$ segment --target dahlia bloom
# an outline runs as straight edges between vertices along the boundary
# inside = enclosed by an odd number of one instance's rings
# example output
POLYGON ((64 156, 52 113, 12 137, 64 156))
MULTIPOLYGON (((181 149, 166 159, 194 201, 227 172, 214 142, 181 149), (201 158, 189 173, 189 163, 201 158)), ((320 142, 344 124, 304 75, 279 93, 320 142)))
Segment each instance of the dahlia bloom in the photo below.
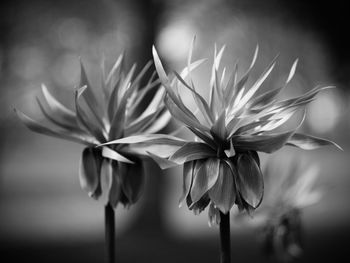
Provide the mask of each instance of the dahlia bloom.
POLYGON ((81 77, 79 86, 75 91, 75 109, 69 109, 54 97, 44 85, 42 85, 42 99, 36 98, 46 123, 36 121, 20 111, 16 110, 18 116, 27 127, 36 132, 76 142, 86 146, 82 153, 79 176, 81 187, 88 192, 89 196, 97 199, 106 191, 109 202, 114 208, 119 202, 126 206, 133 204, 139 199, 144 183, 144 174, 141 156, 124 144, 105 147, 95 147, 111 140, 142 133, 150 134, 158 131, 165 127, 171 117, 164 105, 163 98, 165 94, 164 89, 158 89, 148 107, 143 108, 142 100, 159 86, 159 80, 155 78, 155 71, 146 84, 144 76, 149 69, 152 63, 148 62, 136 77, 136 63, 128 70, 124 69, 123 56, 121 54, 109 72, 105 72, 103 63, 101 74, 102 81, 97 94, 87 78, 82 62, 81 66, 81 77))

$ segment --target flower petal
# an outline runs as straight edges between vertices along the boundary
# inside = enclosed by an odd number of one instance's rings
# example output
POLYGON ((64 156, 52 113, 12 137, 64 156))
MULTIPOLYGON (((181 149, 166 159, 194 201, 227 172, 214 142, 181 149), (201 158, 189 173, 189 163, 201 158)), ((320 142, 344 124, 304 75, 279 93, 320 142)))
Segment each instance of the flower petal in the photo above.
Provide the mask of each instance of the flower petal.
POLYGON ((186 198, 190 191, 192 182, 194 168, 195 162, 193 161, 188 162, 184 163, 183 170, 183 191, 182 195, 179 200, 179 207, 181 207, 183 202, 186 198))
POLYGON ((209 191, 209 196, 211 200, 215 205, 221 212, 226 213, 231 209, 235 202, 236 198, 236 187, 234 181, 234 176, 232 171, 230 167, 224 162, 220 162, 219 174, 216 182, 213 187, 209 191))
POLYGON ((210 227, 215 225, 219 225, 221 220, 220 213, 219 209, 215 208, 214 204, 211 202, 209 206, 208 215, 209 222, 208 220, 208 222, 210 227))
POLYGON ((250 150, 271 153, 283 147, 294 133, 294 131, 290 131, 288 132, 265 135, 238 135, 232 137, 234 147, 243 150, 250 150))
POLYGON ((238 186, 238 190, 245 201, 250 205, 255 208, 259 206, 261 202, 263 197, 264 189, 263 177, 259 167, 255 160, 251 155, 247 154, 243 154, 238 157, 237 165, 238 173, 237 182, 238 186))
POLYGON ((144 188, 145 180, 145 173, 143 165, 141 161, 137 161, 133 164, 119 163, 119 168, 120 176, 122 180, 122 189, 129 201, 131 205, 132 204, 136 203, 140 197, 144 188))
POLYGON ((211 157, 212 157, 216 156, 216 152, 211 147, 204 143, 198 142, 188 142, 173 154, 170 158, 170 160, 179 164, 183 164, 184 162, 211 157))
POLYGON ((79 176, 80 186, 92 196, 97 188, 99 184, 101 168, 103 157, 102 159, 101 150, 92 147, 84 148, 82 155, 80 163, 79 176))
POLYGON ((127 144, 144 143, 146 142, 156 144, 160 144, 177 145, 181 146, 185 144, 187 142, 183 140, 174 136, 162 134, 143 134, 141 135, 137 135, 126 137, 108 142, 100 145, 102 146, 106 145, 121 144, 127 144))
POLYGON ((20 120, 24 123, 26 127, 35 132, 46 135, 75 142, 80 143, 87 145, 94 145, 98 143, 95 139, 90 136, 77 134, 67 131, 63 130, 54 130, 48 127, 43 126, 43 125, 36 121, 32 119, 20 111, 16 109, 15 110, 15 111, 20 120))
POLYGON ((115 208, 118 204, 121 198, 122 194, 122 190, 120 174, 119 167, 119 163, 118 163, 114 161, 112 163, 112 179, 111 186, 108 197, 109 203, 115 208))
POLYGON ((291 136, 291 137, 286 144, 287 145, 295 146, 296 147, 306 150, 311 150, 316 149, 323 146, 333 145, 334 146, 341 150, 343 150, 339 145, 332 141, 316 137, 309 135, 297 133, 296 133, 291 136))
POLYGON ((191 189, 191 193, 190 193, 193 204, 194 203, 198 201, 216 182, 218 178, 219 172, 219 168, 220 160, 217 158, 208 158, 203 164, 194 175, 193 183, 191 189))
POLYGON ((133 164, 135 162, 133 162, 122 155, 116 151, 111 149, 108 147, 103 147, 102 150, 102 156, 110 159, 115 160, 120 162, 129 163, 133 164))

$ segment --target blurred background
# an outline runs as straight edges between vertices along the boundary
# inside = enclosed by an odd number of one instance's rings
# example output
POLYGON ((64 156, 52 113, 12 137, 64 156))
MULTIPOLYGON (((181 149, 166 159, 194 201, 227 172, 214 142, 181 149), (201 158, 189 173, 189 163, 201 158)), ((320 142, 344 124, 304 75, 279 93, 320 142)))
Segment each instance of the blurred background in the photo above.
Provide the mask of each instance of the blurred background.
MULTIPOLYGON (((310 105, 302 131, 334 140, 343 147, 344 152, 329 147, 310 152, 293 149, 285 149, 277 154, 287 156, 298 155, 321 168, 318 183, 324 194, 321 202, 303 211, 305 253, 300 262, 330 262, 349 257, 347 243, 350 237, 350 184, 349 141, 347 137, 350 130, 350 59, 347 10, 342 2, 337 0, 324 4, 318 1, 256 0, 174 0, 170 1, 154 0, 100 0, 40 0, 24 1, 1 1, 0 8, 0 242, 1 262, 19 262, 23 260, 39 262, 104 262, 103 203, 92 200, 79 186, 78 169, 82 146, 29 132, 15 117, 13 106, 34 117, 39 110, 34 98, 39 94, 41 83, 45 83, 50 90, 68 105, 73 105, 73 92, 80 76, 79 57, 84 61, 92 83, 99 83, 98 74, 103 55, 110 67, 121 51, 126 51, 127 65, 137 62, 140 67, 151 58, 151 45, 155 44, 167 68, 179 70, 186 65, 186 58, 193 35, 197 36, 194 58, 213 57, 214 44, 227 46, 223 64, 232 67, 238 58, 241 72, 248 66, 256 45, 260 45, 260 52, 253 80, 276 55, 280 54, 276 68, 262 89, 273 89, 284 81, 294 60, 299 57, 299 66, 294 79, 282 96, 296 96, 318 85, 335 85, 338 89, 326 90, 310 105)), ((117 243, 117 262, 218 262, 219 237, 217 227, 208 228, 207 211, 196 217, 184 207, 177 208, 181 190, 181 169, 168 170, 162 177, 158 168, 149 163, 149 174, 143 200, 129 210, 119 207, 116 212, 117 243)), ((256 237, 256 229, 232 222, 233 262, 269 262, 261 257, 261 250, 256 237)), ((209 66, 196 74, 195 78, 202 93, 206 94, 209 66)))

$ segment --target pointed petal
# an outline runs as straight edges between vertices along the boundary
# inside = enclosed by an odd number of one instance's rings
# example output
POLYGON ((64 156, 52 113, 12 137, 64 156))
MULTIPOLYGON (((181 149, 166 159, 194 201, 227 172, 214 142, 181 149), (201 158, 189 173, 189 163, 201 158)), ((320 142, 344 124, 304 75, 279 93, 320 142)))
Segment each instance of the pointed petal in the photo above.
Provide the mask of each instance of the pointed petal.
POLYGON ((204 143, 196 142, 188 142, 173 154, 170 158, 170 160, 179 164, 183 164, 185 162, 191 161, 193 160, 207 158, 216 156, 216 152, 211 147, 204 143))
POLYGON ((309 135, 297 133, 296 133, 288 140, 287 145, 289 145, 293 146, 306 150, 311 150, 316 149, 323 146, 333 145, 334 146, 341 150, 343 150, 339 145, 332 141, 316 137, 309 135))
POLYGON ((179 207, 181 207, 183 202, 186 198, 189 193, 191 188, 193 175, 194 167, 195 162, 191 161, 189 162, 184 163, 183 170, 183 185, 182 189, 183 191, 182 195, 179 200, 179 207))
POLYGON ((210 227, 215 225, 219 225, 221 220, 220 213, 219 209, 215 208, 214 204, 211 201, 208 212, 208 216, 209 222, 208 222, 210 227))
POLYGON ((209 191, 209 196, 211 200, 215 205, 221 212, 226 213, 231 209, 235 202, 236 198, 236 187, 234 181, 234 176, 229 166, 224 162, 220 162, 220 166, 218 178, 216 182, 213 187, 209 191))
POLYGON ((239 156, 237 163, 238 173, 237 181, 238 185, 238 189, 241 195, 246 202, 254 208, 257 208, 260 204, 263 198, 264 188, 263 177, 259 167, 253 157, 247 154, 243 154, 239 156))
POLYGON ((15 112, 19 118, 25 125, 26 127, 35 132, 46 135, 75 142, 80 143, 87 145, 94 145, 98 143, 95 139, 89 136, 75 134, 71 132, 63 130, 54 130, 48 127, 43 126, 43 125, 36 121, 32 119, 20 111, 16 109, 15 108, 15 112))
POLYGON ((193 183, 191 189, 191 198, 193 203, 197 202, 216 182, 218 178, 219 172, 219 168, 220 160, 217 158, 211 158, 207 159, 194 176, 193 183))
POLYGON ((99 184, 101 167, 103 158, 102 159, 101 150, 90 147, 84 149, 82 155, 80 163, 79 176, 80 186, 92 196, 96 190, 99 184))
POLYGON ((214 138, 215 139, 216 137, 219 141, 223 141, 226 140, 227 133, 225 123, 225 118, 226 116, 225 111, 223 111, 216 121, 212 127, 210 131, 214 138))
POLYGON ((232 137, 233 144, 237 149, 258 151, 262 152, 271 153, 278 150, 286 144, 290 138, 294 133, 294 131, 290 131, 288 132, 265 135, 238 135, 232 137))
POLYGON ((145 182, 145 173, 143 165, 141 161, 137 161, 133 164, 119 163, 120 170, 120 174, 122 181, 122 189, 129 201, 131 205, 132 204, 136 203, 139 199, 143 191, 145 182))
POLYGON ((112 179, 111 186, 110 190, 108 194, 109 195, 108 198, 110 203, 114 208, 117 206, 121 199, 122 193, 121 179, 120 176, 119 165, 117 162, 113 161, 112 164, 112 179))
POLYGON ((162 134, 143 134, 141 135, 137 135, 126 137, 108 142, 100 145, 102 146, 106 145, 119 144, 127 144, 144 143, 146 142, 156 144, 162 144, 177 145, 181 146, 184 145, 186 141, 183 140, 174 136, 162 134))
POLYGON ((102 150, 102 155, 103 157, 118 161, 120 162, 129 163, 133 164, 135 162, 133 162, 122 155, 116 151, 113 150, 108 147, 103 147, 102 150))

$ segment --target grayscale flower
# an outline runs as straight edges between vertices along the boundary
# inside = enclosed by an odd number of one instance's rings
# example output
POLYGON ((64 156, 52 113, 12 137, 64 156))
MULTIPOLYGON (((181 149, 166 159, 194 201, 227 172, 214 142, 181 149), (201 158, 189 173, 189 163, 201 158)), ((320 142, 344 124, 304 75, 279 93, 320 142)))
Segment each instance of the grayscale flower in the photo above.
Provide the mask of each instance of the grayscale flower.
POLYGON ((147 63, 137 76, 135 76, 136 64, 132 66, 130 70, 126 70, 123 62, 124 56, 120 55, 110 71, 106 73, 103 65, 101 73, 102 82, 96 94, 87 77, 82 62, 81 66, 81 78, 79 86, 75 93, 75 109, 69 109, 54 97, 43 84, 42 89, 42 98, 37 101, 45 120, 38 122, 16 109, 18 116, 27 127, 36 132, 76 142, 86 146, 82 154, 79 176, 81 187, 88 192, 90 196, 97 199, 106 190, 109 202, 115 207, 119 202, 127 206, 136 202, 139 198, 144 185, 144 172, 140 154, 133 151, 125 144, 101 147, 97 146, 108 141, 138 134, 151 134, 160 130, 166 126, 171 116, 164 106, 163 98, 166 92, 162 89, 155 90, 159 85, 159 80, 155 78, 155 71, 147 83, 144 77, 152 63, 147 63), (154 93, 153 99, 145 109, 144 98, 154 93), (106 189, 102 189, 105 184, 106 189))

